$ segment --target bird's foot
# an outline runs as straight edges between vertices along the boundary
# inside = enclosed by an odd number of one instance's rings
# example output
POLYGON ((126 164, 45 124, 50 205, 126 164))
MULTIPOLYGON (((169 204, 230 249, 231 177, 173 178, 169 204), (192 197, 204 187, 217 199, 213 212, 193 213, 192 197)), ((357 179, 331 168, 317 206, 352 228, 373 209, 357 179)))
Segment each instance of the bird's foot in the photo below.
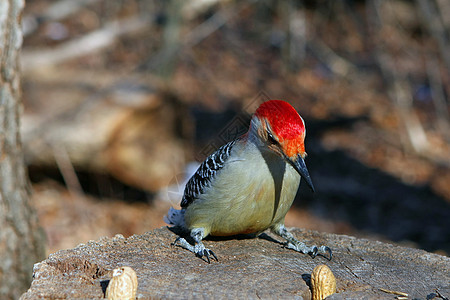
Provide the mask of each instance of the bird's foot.
POLYGON ((205 257, 207 262, 210 263, 210 256, 212 256, 217 262, 218 260, 218 259, 214 252, 211 250, 207 248, 205 248, 202 244, 202 248, 195 252, 195 254, 199 257, 203 259, 203 255, 205 257))
POLYGON ((312 258, 314 258, 318 255, 324 257, 330 261, 331 261, 332 257, 332 250, 327 246, 323 246, 317 247, 316 245, 310 246, 308 246, 304 243, 297 241, 288 241, 285 243, 285 247, 305 254, 309 254, 312 258))
POLYGON ((188 243, 187 240, 181 237, 178 237, 172 245, 179 246, 192 252, 197 256, 201 258, 205 257, 207 262, 210 263, 210 259, 211 255, 217 262, 219 260, 218 259, 214 252, 203 245, 203 243, 196 243, 194 246, 188 243))
POLYGON ((294 250, 305 254, 309 254, 314 259, 317 255, 322 256, 329 260, 333 259, 332 258, 332 253, 331 249, 327 246, 322 246, 318 247, 314 245, 313 246, 309 246, 304 243, 299 241, 285 228, 284 224, 279 223, 274 226, 271 229, 274 233, 282 237, 288 241, 284 245, 286 248, 294 250), (328 253, 328 258, 327 256, 328 253))

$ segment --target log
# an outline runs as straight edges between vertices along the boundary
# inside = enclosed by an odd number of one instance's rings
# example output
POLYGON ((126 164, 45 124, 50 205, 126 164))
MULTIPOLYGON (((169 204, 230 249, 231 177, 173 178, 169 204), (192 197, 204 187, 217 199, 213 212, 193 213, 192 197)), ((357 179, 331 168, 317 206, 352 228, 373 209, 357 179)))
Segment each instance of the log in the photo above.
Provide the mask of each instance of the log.
POLYGON ((395 292, 408 293, 408 299, 430 299, 434 296, 450 295, 450 258, 420 250, 347 236, 291 229, 294 235, 307 243, 320 245, 325 244, 332 248, 334 255, 331 261, 319 256, 315 258, 283 248, 277 237, 265 234, 258 238, 240 237, 207 239, 204 244, 215 252, 219 260, 209 264, 186 250, 171 245, 177 235, 168 228, 164 227, 141 235, 136 235, 126 238, 120 235, 82 244, 73 249, 58 251, 34 266, 31 288, 20 299, 91 298, 102 298, 114 269, 121 266, 130 266, 136 271, 139 283, 137 293, 137 299, 172 298, 205 298, 212 299, 235 298, 262 299, 310 299, 310 273, 319 264, 327 264, 335 275, 337 283, 337 293, 326 299, 394 299, 399 296, 395 292))

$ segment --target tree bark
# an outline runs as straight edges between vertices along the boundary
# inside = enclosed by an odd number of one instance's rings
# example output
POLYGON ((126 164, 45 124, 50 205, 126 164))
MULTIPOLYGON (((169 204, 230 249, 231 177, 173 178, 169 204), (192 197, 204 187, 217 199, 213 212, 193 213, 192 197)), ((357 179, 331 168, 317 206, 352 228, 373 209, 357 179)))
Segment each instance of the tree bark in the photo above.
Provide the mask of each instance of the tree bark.
POLYGON ((44 256, 43 235, 38 225, 37 218, 29 203, 28 184, 23 157, 19 131, 20 101, 21 94, 20 87, 20 78, 18 68, 18 57, 22 42, 22 37, 20 20, 24 4, 24 0, 0 0, 0 299, 17 299, 27 288, 30 284, 33 264, 44 256))

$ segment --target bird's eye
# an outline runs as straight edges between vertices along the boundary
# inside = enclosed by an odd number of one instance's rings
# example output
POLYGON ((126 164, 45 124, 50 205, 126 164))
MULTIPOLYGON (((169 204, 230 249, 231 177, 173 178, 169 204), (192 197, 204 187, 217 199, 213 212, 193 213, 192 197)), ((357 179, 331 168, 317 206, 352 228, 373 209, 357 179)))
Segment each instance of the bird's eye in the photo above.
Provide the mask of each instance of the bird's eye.
POLYGON ((278 144, 278 142, 270 132, 268 132, 268 142, 271 144, 278 144))

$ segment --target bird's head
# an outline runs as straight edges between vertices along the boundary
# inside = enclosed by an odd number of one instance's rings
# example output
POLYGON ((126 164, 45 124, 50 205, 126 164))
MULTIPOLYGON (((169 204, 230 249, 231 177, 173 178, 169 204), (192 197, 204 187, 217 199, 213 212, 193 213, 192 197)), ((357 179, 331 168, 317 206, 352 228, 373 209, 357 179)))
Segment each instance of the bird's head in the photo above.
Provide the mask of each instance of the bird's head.
POLYGON ((306 156, 304 141, 306 133, 304 121, 293 107, 287 102, 280 100, 270 100, 261 104, 255 113, 252 119, 252 129, 263 143, 271 150, 287 161, 305 180, 310 188, 314 191, 314 187, 304 160, 306 156))

